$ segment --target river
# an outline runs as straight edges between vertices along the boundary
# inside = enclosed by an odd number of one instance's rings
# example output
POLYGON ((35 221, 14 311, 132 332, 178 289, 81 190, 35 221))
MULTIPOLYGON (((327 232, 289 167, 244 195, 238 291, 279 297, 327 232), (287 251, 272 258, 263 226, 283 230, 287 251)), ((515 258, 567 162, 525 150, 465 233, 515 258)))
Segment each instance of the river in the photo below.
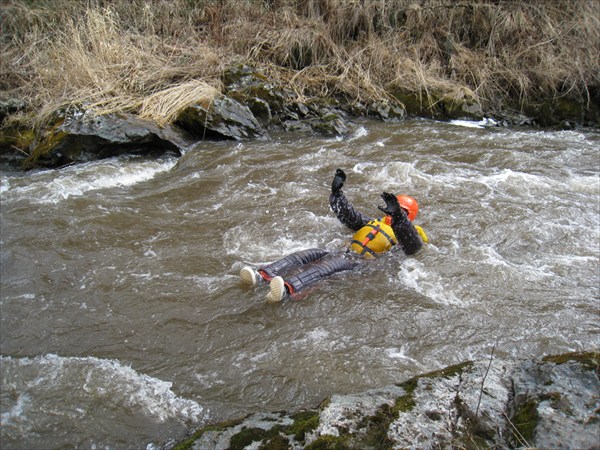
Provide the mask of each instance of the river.
POLYGON ((402 381, 417 374, 476 358, 528 357, 599 348, 600 218, 600 132, 590 129, 559 131, 484 126, 480 123, 407 120, 398 124, 359 122, 345 138, 325 138, 309 134, 273 133, 267 142, 202 142, 179 158, 122 157, 51 170, 21 173, 3 171, 0 187, 1 213, 1 295, 0 306, 1 422, 0 445, 3 449, 126 448, 160 449, 182 438, 188 429, 254 412, 314 408, 328 395, 357 392, 402 381), (359 210, 377 216, 381 191, 411 194, 420 201, 417 221, 427 232, 431 242, 411 258, 396 252, 322 282, 291 300, 275 305, 264 302, 267 286, 248 287, 238 280, 242 266, 263 264, 295 251, 315 246, 343 253, 352 233, 334 218, 328 204, 331 180, 338 166, 349 175, 343 191, 359 210))

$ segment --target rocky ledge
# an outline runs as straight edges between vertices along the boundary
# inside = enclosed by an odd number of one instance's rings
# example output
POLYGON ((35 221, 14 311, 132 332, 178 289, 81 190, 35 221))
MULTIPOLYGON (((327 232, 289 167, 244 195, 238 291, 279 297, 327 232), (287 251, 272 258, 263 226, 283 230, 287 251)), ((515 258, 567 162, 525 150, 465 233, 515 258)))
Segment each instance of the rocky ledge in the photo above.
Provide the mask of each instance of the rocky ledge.
POLYGON ((588 352, 546 357, 540 360, 503 360, 493 359, 465 363, 415 377, 399 384, 354 395, 334 395, 324 400, 318 408, 289 414, 283 412, 254 414, 239 420, 204 427, 182 442, 168 448, 180 450, 189 449, 376 449, 409 448, 428 449, 449 448, 561 448, 596 449, 600 447, 600 352, 588 352))

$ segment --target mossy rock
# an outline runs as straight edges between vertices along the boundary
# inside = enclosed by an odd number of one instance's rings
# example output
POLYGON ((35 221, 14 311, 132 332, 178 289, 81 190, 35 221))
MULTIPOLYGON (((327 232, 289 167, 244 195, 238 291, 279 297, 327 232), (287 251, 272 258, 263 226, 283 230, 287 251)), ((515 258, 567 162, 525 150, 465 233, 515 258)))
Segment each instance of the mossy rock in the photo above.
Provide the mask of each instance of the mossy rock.
MULTIPOLYGON (((276 426, 267 430, 255 427, 253 428, 244 428, 240 431, 231 437, 229 444, 229 450, 242 450, 254 442, 263 442, 263 445, 279 435, 281 428, 276 426)), ((274 443, 280 444, 280 440, 275 440, 274 443)))
POLYGON ((55 168, 74 163, 85 162, 127 154, 146 155, 157 155, 167 153, 180 154, 185 139, 178 133, 169 128, 172 132, 168 136, 165 129, 160 128, 154 123, 132 115, 120 114, 92 115, 77 110, 62 116, 57 113, 54 119, 38 132, 30 148, 29 156, 24 162, 23 168, 28 169, 39 167, 55 168))
POLYGON ((351 450, 355 448, 348 444, 348 436, 339 436, 323 435, 318 438, 310 444, 304 447, 304 450, 351 450))
POLYGON ((522 443, 523 440, 527 442, 533 442, 535 430, 539 420, 538 407, 538 402, 533 399, 528 399, 519 405, 511 416, 510 421, 514 427, 513 436, 513 441, 516 443, 522 443))
POLYGON ((562 364, 573 361, 581 364, 585 367, 591 370, 600 371, 600 352, 573 352, 559 355, 551 355, 547 356, 542 359, 545 362, 551 362, 559 365, 562 364))
POLYGON ((421 116, 444 120, 455 119, 466 119, 479 120, 483 118, 483 110, 477 99, 464 89, 459 89, 454 91, 442 92, 423 91, 421 92, 411 92, 403 90, 397 90, 392 92, 393 96, 404 105, 407 113, 414 116, 421 116))
POLYGON ((34 130, 30 126, 14 123, 0 129, 0 161, 16 168, 20 168, 24 161, 29 155, 29 149, 35 138, 34 130))
POLYGON ((274 117, 279 115, 285 112, 284 108, 291 98, 291 94, 287 92, 285 88, 270 81, 267 76, 253 68, 245 65, 241 65, 226 70, 223 75, 224 93, 249 108, 257 119, 264 125, 270 124, 274 117))
POLYGON ((171 450, 190 450, 193 446, 196 441, 202 437, 205 433, 213 431, 222 431, 229 428, 233 428, 243 422, 246 418, 241 418, 237 419, 228 420, 215 425, 208 425, 197 430, 190 436, 184 440, 175 445, 171 450))
POLYGON ((294 422, 289 431, 294 434, 296 440, 301 442, 305 441, 306 435, 308 433, 315 430, 318 427, 320 419, 320 415, 318 411, 304 411, 294 415, 291 417, 294 421, 294 422))
POLYGON ((569 129, 574 125, 580 124, 595 126, 600 126, 600 106, 592 98, 587 104, 578 98, 574 98, 567 96, 559 96, 552 98, 543 98, 533 99, 524 105, 523 109, 526 114, 532 116, 541 127, 549 127, 564 126, 570 124, 569 129))

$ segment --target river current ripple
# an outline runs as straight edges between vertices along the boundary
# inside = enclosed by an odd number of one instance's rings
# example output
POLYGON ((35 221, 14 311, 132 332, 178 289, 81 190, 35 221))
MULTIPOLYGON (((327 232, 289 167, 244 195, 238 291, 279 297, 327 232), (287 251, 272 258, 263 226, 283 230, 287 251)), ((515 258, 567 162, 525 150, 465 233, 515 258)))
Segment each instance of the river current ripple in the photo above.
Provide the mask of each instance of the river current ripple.
POLYGON ((1 173, 0 444, 1 448, 160 448, 182 437, 189 428, 254 412, 315 407, 326 395, 357 392, 402 381, 417 374, 476 358, 528 357, 599 348, 600 134, 594 130, 541 131, 537 129, 484 127, 479 123, 409 120, 398 124, 358 123, 350 136, 336 140, 297 134, 273 134, 268 141, 201 143, 178 159, 126 157, 25 174, 1 173), (244 265, 270 262, 293 251, 314 247, 343 252, 352 233, 337 221, 327 206, 331 179, 338 166, 349 175, 344 190, 359 210, 377 216, 382 191, 414 195, 422 207, 416 222, 426 230, 432 242, 412 258, 396 253, 320 283, 296 300, 277 305, 265 304, 266 287, 242 286, 237 275, 244 265))

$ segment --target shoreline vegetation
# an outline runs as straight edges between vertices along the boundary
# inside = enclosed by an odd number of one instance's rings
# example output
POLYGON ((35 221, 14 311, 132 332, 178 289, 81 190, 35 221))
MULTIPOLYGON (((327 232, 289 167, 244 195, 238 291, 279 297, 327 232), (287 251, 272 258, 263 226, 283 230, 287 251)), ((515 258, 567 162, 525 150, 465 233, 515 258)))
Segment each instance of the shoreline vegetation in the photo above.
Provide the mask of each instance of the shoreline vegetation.
POLYGON ((441 119, 487 117, 542 126, 598 126, 600 122, 600 5, 594 0, 511 1, 507 0, 117 0, 2 0, 2 53, 0 79, 0 153, 15 151, 30 158, 47 150, 38 150, 48 127, 56 126, 57 111, 84 111, 95 115, 126 114, 147 120, 161 127, 185 122, 180 113, 194 103, 208 109, 218 96, 229 95, 250 109, 264 126, 274 125, 273 117, 295 105, 296 115, 311 105, 334 108, 352 116, 372 116, 383 119, 400 119, 408 115, 441 119), (234 96, 249 74, 264 85, 254 85, 253 98, 234 96), (263 119, 260 110, 268 110, 263 119))

